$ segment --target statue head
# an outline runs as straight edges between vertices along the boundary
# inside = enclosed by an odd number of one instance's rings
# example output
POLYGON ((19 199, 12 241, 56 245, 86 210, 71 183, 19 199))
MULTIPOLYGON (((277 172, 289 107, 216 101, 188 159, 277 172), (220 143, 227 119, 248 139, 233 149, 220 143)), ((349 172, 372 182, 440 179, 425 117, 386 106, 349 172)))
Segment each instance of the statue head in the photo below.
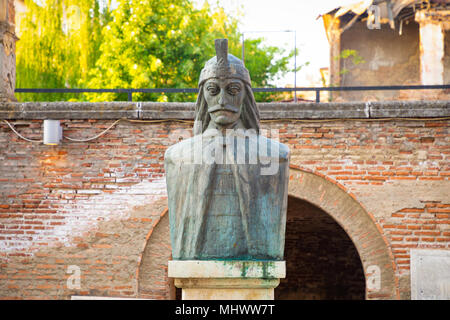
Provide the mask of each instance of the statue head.
POLYGON ((259 113, 251 87, 251 82, 249 73, 241 60, 228 53, 228 39, 215 39, 216 56, 207 61, 201 72, 199 82, 199 92, 196 104, 195 112, 194 135, 203 133, 212 121, 217 127, 226 128, 231 127, 240 121, 245 129, 254 129, 259 133, 259 113))

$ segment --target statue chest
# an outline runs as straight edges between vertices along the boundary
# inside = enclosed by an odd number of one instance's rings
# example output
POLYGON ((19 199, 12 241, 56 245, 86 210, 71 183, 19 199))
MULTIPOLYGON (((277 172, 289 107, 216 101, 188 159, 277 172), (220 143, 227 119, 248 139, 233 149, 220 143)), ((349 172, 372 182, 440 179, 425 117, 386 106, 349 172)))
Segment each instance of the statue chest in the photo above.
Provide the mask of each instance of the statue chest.
POLYGON ((224 254, 231 258, 235 258, 239 256, 245 256, 247 253, 247 241, 243 228, 242 217, 239 205, 239 198, 232 170, 230 165, 217 165, 215 172, 215 177, 210 195, 204 230, 204 239, 202 251, 202 256, 210 258, 220 257, 225 258, 224 254))

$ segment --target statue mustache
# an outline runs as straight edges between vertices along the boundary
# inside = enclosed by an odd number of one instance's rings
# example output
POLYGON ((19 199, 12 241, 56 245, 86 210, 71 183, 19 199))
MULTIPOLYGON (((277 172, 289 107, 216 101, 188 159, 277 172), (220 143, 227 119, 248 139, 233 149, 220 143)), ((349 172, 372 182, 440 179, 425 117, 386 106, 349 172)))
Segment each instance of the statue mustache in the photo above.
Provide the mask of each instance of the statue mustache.
POLYGON ((228 111, 230 112, 237 113, 239 112, 239 108, 236 107, 231 105, 214 105, 216 106, 208 107, 208 112, 211 113, 218 111, 228 111))

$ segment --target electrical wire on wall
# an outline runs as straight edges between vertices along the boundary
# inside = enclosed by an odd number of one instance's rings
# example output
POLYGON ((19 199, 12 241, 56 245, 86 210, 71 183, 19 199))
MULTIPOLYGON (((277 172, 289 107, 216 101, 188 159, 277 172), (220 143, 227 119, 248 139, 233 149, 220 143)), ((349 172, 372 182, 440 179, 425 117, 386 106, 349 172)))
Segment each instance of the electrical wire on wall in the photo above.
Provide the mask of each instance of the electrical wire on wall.
POLYGON ((31 142, 37 143, 41 143, 43 142, 42 138, 41 140, 35 140, 29 139, 23 136, 15 130, 15 129, 7 120, 3 120, 17 136, 26 141, 31 142))
MULTIPOLYGON (((369 119, 365 118, 347 118, 325 119, 295 119, 291 118, 279 119, 261 120, 260 123, 292 122, 311 123, 319 123, 339 121, 359 121, 363 122, 384 121, 435 121, 450 120, 450 117, 440 117, 438 118, 373 118, 369 119)), ((66 136, 62 136, 67 140, 75 142, 86 142, 94 140, 104 135, 120 121, 124 121, 140 123, 154 123, 177 122, 187 123, 191 124, 195 122, 193 120, 171 119, 149 120, 137 120, 121 118, 116 120, 107 128, 98 134, 90 138, 82 139, 77 139, 66 136)), ((42 143, 44 140, 35 140, 29 139, 20 134, 14 127, 13 125, 6 120, 3 120, 16 135, 20 138, 26 141, 36 143, 42 143)))
POLYGON ((122 120, 123 119, 118 119, 106 129, 100 133, 91 138, 83 139, 78 139, 72 138, 65 136, 63 136, 65 139, 76 142, 85 142, 93 140, 100 137, 110 130, 112 127, 122 120))
MULTIPOLYGON (((127 119, 121 118, 123 119, 118 119, 113 122, 110 126, 98 134, 90 138, 82 139, 77 139, 66 136, 62 136, 67 140, 75 142, 86 142, 94 140, 104 135, 105 134, 118 123, 121 121, 135 122, 144 123, 153 123, 174 122, 178 122, 191 123, 195 122, 190 120, 174 119, 149 120, 135 120, 127 119)), ((20 138, 28 142, 41 143, 43 142, 43 139, 39 140, 33 140, 25 137, 18 132, 11 123, 6 120, 3 120, 16 135, 20 138)))

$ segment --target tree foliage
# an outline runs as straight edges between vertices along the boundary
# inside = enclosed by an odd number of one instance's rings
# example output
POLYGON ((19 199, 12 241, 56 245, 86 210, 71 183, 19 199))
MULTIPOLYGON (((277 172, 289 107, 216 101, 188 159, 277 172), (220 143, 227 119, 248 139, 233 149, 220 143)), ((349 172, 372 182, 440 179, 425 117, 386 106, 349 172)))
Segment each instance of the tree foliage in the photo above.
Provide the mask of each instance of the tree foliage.
POLYGON ((349 49, 346 49, 342 50, 339 56, 340 57, 335 57, 335 60, 342 60, 342 64, 345 65, 339 73, 340 75, 344 75, 351 71, 345 67, 348 66, 357 66, 358 64, 365 63, 365 61, 359 54, 357 50, 349 49))
MULTIPOLYGON (((88 78, 88 72, 93 68, 98 57, 102 24, 106 23, 100 12, 99 1, 93 0, 72 0, 44 1, 39 5, 31 0, 25 0, 27 9, 25 17, 21 21, 20 39, 17 43, 17 79, 16 88, 71 88, 83 86, 88 78)), ((23 94, 17 94, 20 100, 43 100, 48 101, 66 99, 70 99, 71 95, 45 94, 23 94)))
MULTIPOLYGON (((17 47, 17 87, 62 88, 68 87, 93 88, 177 88, 196 87, 200 72, 205 62, 215 54, 214 38, 229 38, 230 52, 240 58, 241 52, 240 34, 237 26, 238 21, 225 13, 221 8, 213 9, 206 3, 202 8, 196 9, 189 0, 117 0, 118 6, 113 10, 101 0, 48 0, 40 6, 31 0, 27 0, 26 4, 28 9, 21 38, 17 47)), ((288 62, 293 53, 287 54, 280 48, 264 46, 262 39, 245 41, 245 63, 250 72, 254 87, 268 87, 275 77, 289 71, 288 62)), ((142 101, 191 101, 195 99, 195 94, 166 94, 135 93, 132 99, 142 101)), ((111 93, 97 94, 92 93, 70 98, 97 101, 126 100, 125 94, 111 93)), ((61 100, 61 96, 46 94, 39 95, 19 97, 29 100, 61 100)), ((260 99, 266 100, 269 96, 259 94, 260 99)))

